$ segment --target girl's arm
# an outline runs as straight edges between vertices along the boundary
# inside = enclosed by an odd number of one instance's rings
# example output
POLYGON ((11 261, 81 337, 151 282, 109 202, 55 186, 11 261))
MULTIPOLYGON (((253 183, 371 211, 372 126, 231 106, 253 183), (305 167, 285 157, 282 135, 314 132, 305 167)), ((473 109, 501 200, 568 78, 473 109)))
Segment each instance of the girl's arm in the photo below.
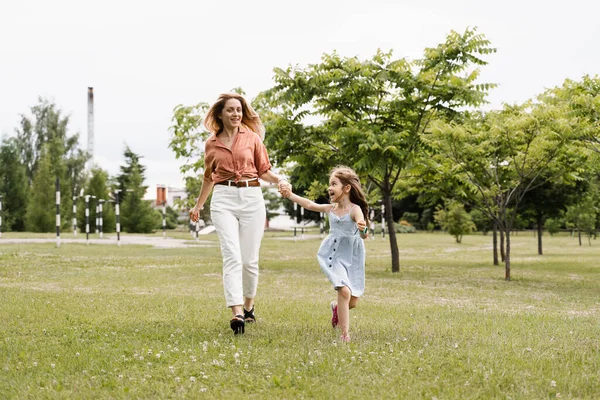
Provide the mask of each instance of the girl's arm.
POLYGON ((318 212, 324 212, 326 213, 330 211, 332 206, 331 204, 319 204, 290 192, 288 196, 284 196, 308 210, 318 212))
POLYGON ((365 221, 363 213, 360 207, 353 207, 351 214, 351 218, 356 222, 361 238, 366 239, 368 236, 368 230, 364 229, 366 228, 366 221, 365 221))

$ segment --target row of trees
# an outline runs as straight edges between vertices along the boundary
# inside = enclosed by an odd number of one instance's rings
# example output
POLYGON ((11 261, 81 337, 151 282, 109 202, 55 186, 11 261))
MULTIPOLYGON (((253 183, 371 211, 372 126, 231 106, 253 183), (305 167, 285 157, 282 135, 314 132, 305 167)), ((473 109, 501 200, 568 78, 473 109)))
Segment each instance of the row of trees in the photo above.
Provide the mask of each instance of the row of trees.
MULTIPOLYGON (((96 167, 87 172, 85 165, 88 155, 79 148, 79 138, 78 134, 70 135, 68 130, 69 120, 53 103, 40 98, 38 104, 32 107, 30 115, 23 114, 15 136, 3 138, 0 147, 0 194, 2 198, 3 219, 2 230, 9 231, 51 232, 55 230, 55 178, 60 178, 62 229, 67 230, 72 229, 73 201, 77 206, 77 220, 80 231, 85 231, 85 196, 90 196, 90 227, 93 232, 96 227, 94 210, 100 199, 105 200, 103 211, 103 229, 107 232, 114 231, 116 220, 114 204, 115 194, 119 190, 119 198, 122 230, 129 232, 149 232, 162 226, 162 214, 153 209, 149 201, 143 200, 147 187, 143 185, 145 168, 140 162, 141 158, 126 146, 124 152, 124 164, 120 168, 120 174, 111 178, 106 170, 96 167)), ((169 226, 174 227, 176 223, 177 213, 169 209, 169 226)))
MULTIPOLYGON (((485 112, 480 110, 493 83, 478 83, 480 67, 486 65, 485 56, 496 51, 485 37, 472 28, 462 33, 451 32, 443 43, 425 50, 422 58, 416 60, 396 59, 392 54, 379 51, 369 60, 342 57, 335 53, 325 54, 320 64, 275 69, 275 86, 261 93, 254 101, 267 127, 266 144, 276 165, 286 167, 296 190, 324 203, 328 171, 337 164, 350 165, 360 174, 373 205, 382 204, 390 243, 392 272, 400 270, 399 252, 394 227, 394 205, 411 196, 425 209, 457 202, 484 215, 491 223, 493 231, 493 262, 498 265, 498 247, 503 256, 506 280, 510 279, 510 233, 517 219, 525 210, 535 218, 540 233, 547 218, 556 218, 571 205, 590 215, 598 208, 600 79, 585 76, 580 82, 567 80, 563 86, 545 92, 532 101, 485 112)), ((175 109, 171 147, 178 157, 188 158, 187 170, 198 171, 202 166, 202 143, 208 135, 200 126, 207 104, 201 103, 194 106, 179 106, 175 109)))

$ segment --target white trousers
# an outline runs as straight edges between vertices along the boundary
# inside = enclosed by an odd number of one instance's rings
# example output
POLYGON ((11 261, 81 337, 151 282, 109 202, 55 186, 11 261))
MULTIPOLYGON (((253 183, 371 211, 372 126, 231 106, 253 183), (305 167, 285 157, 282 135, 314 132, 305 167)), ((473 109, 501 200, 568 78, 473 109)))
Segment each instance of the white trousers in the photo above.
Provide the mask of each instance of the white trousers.
POLYGON ((213 191, 211 203, 211 218, 218 236, 223 260, 223 279, 225 298, 227 307, 244 304, 244 298, 254 298, 258 287, 259 268, 258 264, 260 246, 264 231, 266 212, 262 191, 260 187, 244 187, 238 188, 233 186, 215 185, 213 191))

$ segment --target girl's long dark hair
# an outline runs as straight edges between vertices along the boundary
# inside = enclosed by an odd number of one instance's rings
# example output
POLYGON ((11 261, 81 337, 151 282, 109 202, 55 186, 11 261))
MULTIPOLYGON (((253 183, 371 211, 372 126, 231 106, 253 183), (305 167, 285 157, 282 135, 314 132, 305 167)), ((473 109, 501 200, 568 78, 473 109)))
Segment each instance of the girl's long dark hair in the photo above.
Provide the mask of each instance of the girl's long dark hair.
POLYGON ((358 176, 354 170, 345 166, 336 166, 329 175, 338 178, 343 186, 347 185, 351 185, 350 196, 350 201, 355 204, 359 205, 362 211, 367 226, 369 222, 369 207, 358 176))

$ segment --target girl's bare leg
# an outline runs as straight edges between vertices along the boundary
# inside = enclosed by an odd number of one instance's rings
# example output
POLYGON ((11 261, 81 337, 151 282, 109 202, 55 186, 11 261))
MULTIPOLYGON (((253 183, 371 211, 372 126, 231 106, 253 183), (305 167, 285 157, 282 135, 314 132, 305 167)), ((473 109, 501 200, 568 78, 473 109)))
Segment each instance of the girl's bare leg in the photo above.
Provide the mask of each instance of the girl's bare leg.
POLYGON ((351 290, 345 286, 337 289, 338 297, 337 303, 338 307, 338 311, 339 325, 343 337, 349 337, 349 314, 351 295, 351 290))

